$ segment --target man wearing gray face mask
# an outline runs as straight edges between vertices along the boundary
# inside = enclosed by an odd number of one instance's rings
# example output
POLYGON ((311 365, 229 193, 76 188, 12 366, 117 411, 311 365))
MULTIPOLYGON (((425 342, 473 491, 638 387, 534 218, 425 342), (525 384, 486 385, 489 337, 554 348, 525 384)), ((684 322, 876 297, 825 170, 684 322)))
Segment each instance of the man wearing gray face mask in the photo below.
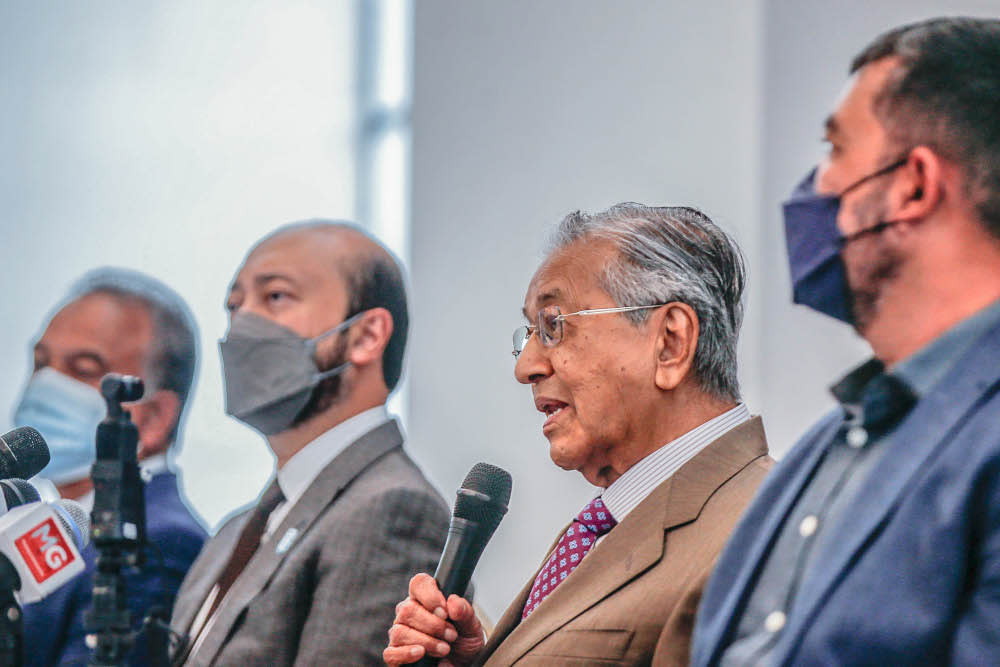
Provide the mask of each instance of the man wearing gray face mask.
POLYGON ((391 625, 398 593, 413 574, 435 566, 449 525, 447 505, 402 449, 402 436, 384 403, 400 379, 407 329, 406 297, 400 267, 385 248, 360 230, 346 223, 311 221, 283 227, 254 246, 229 289, 230 329, 220 345, 226 384, 226 412, 264 434, 277 460, 278 473, 254 507, 228 521, 204 549, 185 580, 173 611, 172 628, 186 637, 173 656, 175 664, 204 665, 380 664, 386 628, 391 625))

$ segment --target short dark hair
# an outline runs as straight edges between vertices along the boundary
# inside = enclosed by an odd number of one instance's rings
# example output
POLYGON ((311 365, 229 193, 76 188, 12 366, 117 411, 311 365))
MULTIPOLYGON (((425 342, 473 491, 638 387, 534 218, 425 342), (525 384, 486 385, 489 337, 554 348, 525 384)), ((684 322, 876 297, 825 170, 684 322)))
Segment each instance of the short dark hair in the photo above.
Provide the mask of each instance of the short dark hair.
POLYGON ((890 57, 897 57, 901 63, 890 76, 884 89, 876 97, 874 110, 894 142, 904 146, 925 145, 962 167, 965 176, 967 193, 975 204, 982 222, 989 232, 1000 239, 1000 20, 959 17, 948 17, 928 20, 899 27, 882 34, 857 55, 851 65, 851 74, 875 61, 890 57))
POLYGON ((393 330, 383 354, 383 378, 390 392, 394 390, 402 375, 404 354, 408 332, 408 312, 405 285, 398 263, 389 255, 373 254, 362 258, 345 272, 350 294, 347 318, 371 308, 382 307, 390 312, 393 324, 393 330))

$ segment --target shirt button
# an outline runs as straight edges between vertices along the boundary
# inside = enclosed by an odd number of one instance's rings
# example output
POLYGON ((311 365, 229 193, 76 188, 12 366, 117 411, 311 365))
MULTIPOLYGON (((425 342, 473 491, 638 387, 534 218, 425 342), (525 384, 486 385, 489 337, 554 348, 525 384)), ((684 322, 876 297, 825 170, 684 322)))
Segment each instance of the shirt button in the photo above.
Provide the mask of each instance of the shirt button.
POLYGON ((775 633, 781 630, 784 626, 786 622, 786 614, 780 611, 773 611, 765 619, 764 625, 766 632, 775 633))
POLYGON ((868 442, 869 436, 868 432, 861 426, 853 426, 848 431, 846 437, 846 441, 849 446, 856 449, 864 446, 868 442))
POLYGON ((819 522, 818 518, 814 515, 809 515, 802 520, 799 526, 799 531, 801 536, 807 538, 813 535, 817 530, 819 522))

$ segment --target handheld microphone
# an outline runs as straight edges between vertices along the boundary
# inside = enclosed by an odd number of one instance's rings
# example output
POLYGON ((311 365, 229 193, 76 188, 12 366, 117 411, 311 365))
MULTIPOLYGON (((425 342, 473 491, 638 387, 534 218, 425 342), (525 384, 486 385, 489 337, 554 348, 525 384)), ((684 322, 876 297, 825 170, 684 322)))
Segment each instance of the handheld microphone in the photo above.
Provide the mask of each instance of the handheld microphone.
POLYGON ((85 509, 74 501, 64 500, 52 504, 36 502, 12 508, 0 518, 0 561, 6 561, 16 572, 18 601, 22 604, 39 601, 83 571, 86 567, 79 551, 87 545, 90 521, 85 509))
MULTIPOLYGON (((487 544, 507 511, 512 485, 512 478, 508 472, 498 467, 485 463, 477 463, 470 471, 458 491, 447 538, 434 577, 446 600, 452 593, 465 597, 472 574, 487 544)), ((439 659, 426 656, 416 663, 416 667, 426 667, 438 664, 439 659)))
POLYGON ((445 598, 454 593, 464 598, 473 572, 487 543, 495 531, 507 510, 512 486, 512 478, 508 472, 498 467, 485 463, 477 463, 470 471, 458 491, 447 538, 434 577, 445 598))
POLYGON ((37 474, 49 463, 50 457, 48 447, 40 433, 34 428, 25 426, 13 429, 0 437, 0 478, 28 478, 37 474))

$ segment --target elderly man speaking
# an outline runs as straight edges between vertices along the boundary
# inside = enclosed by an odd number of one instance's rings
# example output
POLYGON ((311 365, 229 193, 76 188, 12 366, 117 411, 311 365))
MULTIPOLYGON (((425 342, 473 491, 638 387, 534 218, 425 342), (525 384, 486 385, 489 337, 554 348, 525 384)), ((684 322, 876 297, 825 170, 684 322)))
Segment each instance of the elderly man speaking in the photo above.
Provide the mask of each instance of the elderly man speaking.
POLYGON ((739 398, 735 349, 742 316, 741 297, 746 279, 737 245, 704 215, 692 208, 621 204, 599 214, 572 213, 561 222, 546 260, 531 280, 523 308, 528 324, 515 331, 516 379, 532 388, 535 407, 547 416, 541 430, 550 443, 550 457, 561 468, 578 471, 599 490, 556 540, 537 571, 508 608, 488 641, 468 601, 453 595, 446 601, 431 577, 422 573, 411 580, 408 598, 399 604, 384 658, 389 665, 408 664, 428 654, 453 665, 566 664, 687 664, 694 615, 705 581, 729 533, 770 466, 761 420, 751 417, 739 398))

